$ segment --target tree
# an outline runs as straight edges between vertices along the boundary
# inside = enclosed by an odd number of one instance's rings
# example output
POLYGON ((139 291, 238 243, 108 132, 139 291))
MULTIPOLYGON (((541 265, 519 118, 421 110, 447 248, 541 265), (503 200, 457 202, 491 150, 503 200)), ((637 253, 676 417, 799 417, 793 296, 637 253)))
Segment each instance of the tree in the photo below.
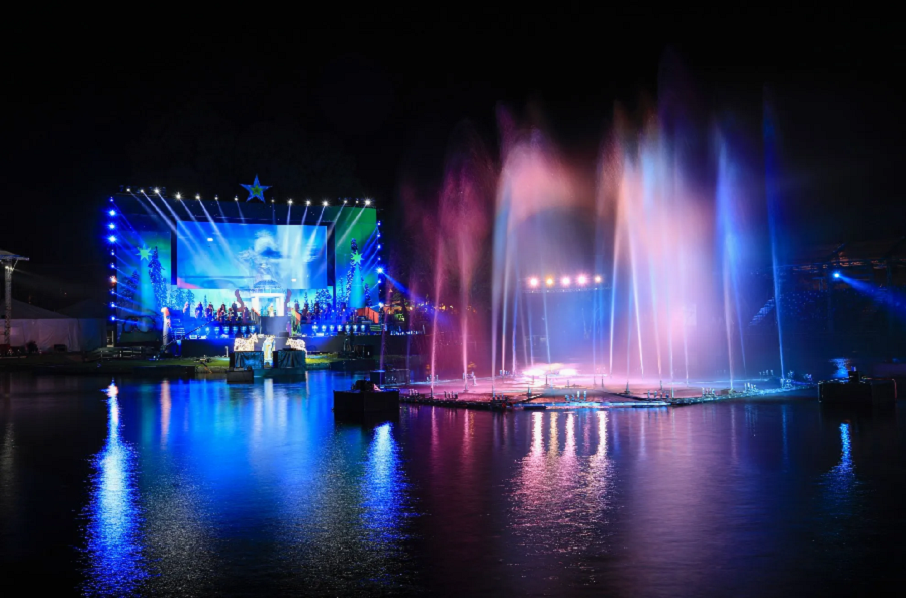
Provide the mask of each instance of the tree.
POLYGON ((163 270, 159 258, 158 248, 155 246, 151 254, 151 259, 148 266, 149 272, 149 278, 152 284, 153 292, 155 300, 156 310, 158 313, 167 303, 169 287, 164 282, 163 270))

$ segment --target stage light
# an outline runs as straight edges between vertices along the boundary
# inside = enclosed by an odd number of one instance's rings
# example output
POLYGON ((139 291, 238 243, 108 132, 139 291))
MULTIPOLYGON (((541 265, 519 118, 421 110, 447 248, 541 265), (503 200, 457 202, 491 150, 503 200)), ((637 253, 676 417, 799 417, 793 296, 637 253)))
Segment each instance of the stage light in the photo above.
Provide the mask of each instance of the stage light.
POLYGON ((112 250, 109 252, 111 256, 115 256, 115 252, 112 250))
POLYGON ((603 279, 602 280, 602 276, 598 275, 597 274, 594 278, 594 282, 597 283, 601 283, 603 279))
POLYGON ((113 284, 115 284, 117 281, 116 276, 111 276, 110 278, 109 276, 109 281, 113 284))
POLYGON ((577 284, 581 285, 585 285, 587 281, 587 280, 586 276, 582 275, 581 275, 577 277, 577 284))
POLYGON ((112 321, 112 322, 116 320, 116 317, 114 316, 110 316, 110 321, 112 321))
POLYGON ((365 206, 370 206, 371 202, 371 200, 370 199, 366 199, 364 202, 365 206))
POLYGON ((111 210, 107 213, 112 217, 116 215, 116 214, 115 210, 111 210))
POLYGON ((325 199, 322 203, 323 206, 326 207, 328 206, 328 201, 326 200, 325 199))
POLYGON ((205 239, 209 242, 213 242, 213 238, 209 237, 205 239))
POLYGON ((115 229, 115 224, 113 223, 108 223, 108 228, 111 230, 115 229))
POLYGON ((112 261, 109 265, 109 266, 111 269, 115 269, 116 266, 115 265, 112 261))
POLYGON ((214 196, 214 201, 219 200, 219 197, 216 193, 214 196))
POLYGON ((109 308, 115 308, 116 306, 115 302, 110 302, 109 306, 111 307, 109 308))
POLYGON ((306 200, 305 204, 306 206, 310 206, 311 205, 311 201, 310 200, 306 200))
POLYGON ((144 194, 144 190, 142 189, 140 189, 139 193, 144 194))
POLYGON ((548 277, 545 281, 545 282, 548 287, 553 286, 554 282, 554 279, 550 277, 548 277))
POLYGON ((289 199, 288 202, 289 205, 292 205, 293 204, 293 200, 291 199, 289 199))
POLYGON ((384 307, 384 303, 383 302, 379 302, 379 304, 378 302, 379 308, 383 308, 384 307))
POLYGON ((126 191, 127 193, 131 192, 131 191, 130 187, 126 187, 126 191))
POLYGON ((196 200, 200 200, 201 198, 200 199, 200 194, 196 194, 195 198, 196 200))
POLYGON ((382 247, 382 245, 380 244, 379 245, 378 243, 377 248, 379 251, 382 247))
POLYGON ((529 283, 531 287, 537 287, 539 283, 539 282, 538 278, 534 277, 532 277, 531 279, 530 277, 529 283))
POLYGON ((178 191, 175 196, 177 200, 180 200, 181 199, 181 195, 178 191))
POLYGON ((576 369, 562 369, 559 371, 559 375, 564 376, 574 376, 578 373, 576 369))
POLYGON ((561 278, 561 285, 564 286, 569 286, 571 282, 570 278, 566 276, 565 276, 561 278))
POLYGON ((116 293, 117 292, 113 289, 110 289, 109 294, 111 295, 115 295, 116 293))
POLYGON ((109 235, 108 240, 111 243, 115 243, 116 241, 116 237, 114 236, 110 236, 109 235))
POLYGON ((383 272, 384 272, 382 267, 378 267, 377 269, 377 273, 379 274, 383 274, 383 272))
POLYGON ((344 199, 343 202, 345 204, 347 204, 347 200, 344 199))
POLYGON ((160 189, 158 188, 154 188, 154 193, 159 195, 160 193, 160 189))
POLYGON ((239 200, 238 196, 234 196, 234 201, 238 202, 239 200))
POLYGON ((840 278, 841 276, 840 272, 836 271, 832 273, 833 278, 840 278))

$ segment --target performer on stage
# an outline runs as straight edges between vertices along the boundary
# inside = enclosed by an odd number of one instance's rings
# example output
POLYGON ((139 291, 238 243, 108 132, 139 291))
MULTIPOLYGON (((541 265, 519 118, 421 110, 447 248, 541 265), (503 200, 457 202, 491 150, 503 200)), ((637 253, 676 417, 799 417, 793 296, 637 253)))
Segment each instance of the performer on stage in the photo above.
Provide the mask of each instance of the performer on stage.
POLYGON ((186 301, 183 308, 183 317, 186 318, 191 317, 191 309, 190 302, 186 301))
POLYGON ((162 352, 164 351, 169 343, 169 339, 171 326, 170 310, 166 307, 161 307, 162 319, 162 352))
POLYGON ((195 318, 200 320, 203 318, 204 314, 204 308, 201 302, 199 302, 195 309, 195 318))
POLYGON ((236 322, 238 319, 238 309, 236 303, 234 302, 229 309, 229 317, 231 322, 236 322))
POLYGON ((252 321, 251 317, 251 313, 248 306, 247 305, 243 307, 242 312, 242 318, 244 323, 249 323, 252 321))
POLYGON ((206 309, 205 316, 208 321, 212 321, 214 318, 214 313, 213 304, 209 303, 206 309))
POLYGON ((222 304, 218 310, 217 314, 217 318, 218 322, 223 323, 225 322, 226 318, 226 308, 225 304, 222 303, 222 304))

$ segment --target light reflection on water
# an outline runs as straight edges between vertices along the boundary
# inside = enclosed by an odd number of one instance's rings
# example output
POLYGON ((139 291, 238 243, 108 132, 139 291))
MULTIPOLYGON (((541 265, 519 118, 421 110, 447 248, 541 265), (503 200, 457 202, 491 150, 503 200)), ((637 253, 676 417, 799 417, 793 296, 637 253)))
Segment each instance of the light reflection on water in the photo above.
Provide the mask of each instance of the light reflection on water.
POLYGON ((555 412, 548 414, 537 412, 531 414, 531 447, 529 453, 522 459, 513 483, 512 500, 512 523, 516 535, 529 554, 540 555, 589 550, 593 546, 599 550, 608 550, 603 544, 606 533, 606 522, 610 505, 611 478, 607 452, 608 411, 583 411, 581 417, 575 413, 559 414, 555 412), (576 429, 578 425, 583 426, 584 454, 577 454, 576 429), (562 450, 560 446, 561 426, 564 436, 562 450))
POLYGON ((86 551, 89 569, 87 591, 94 594, 107 595, 124 595, 134 590, 148 576, 142 552, 141 513, 136 486, 135 454, 131 446, 120 438, 120 411, 117 387, 113 383, 107 388, 108 420, 108 431, 106 444, 94 460, 95 474, 92 481, 91 498, 87 513, 88 521, 86 533, 87 542, 86 551))
MULTIPOLYGON (((121 385, 100 403, 99 383, 79 394, 78 383, 56 385, 0 403, 0 555, 4 564, 18 561, 51 567, 42 551, 21 548, 36 534, 56 545, 80 547, 83 557, 78 567, 63 557, 52 566, 85 578, 82 591, 91 595, 397 595, 456 592, 461 595, 549 594, 620 595, 810 595, 856 584, 871 591, 890 580, 902 580, 905 549, 878 541, 906 533, 901 504, 906 498, 906 417, 901 413, 841 417, 821 409, 811 398, 719 403, 668 410, 556 411, 505 414, 424 406, 403 406, 397 421, 363 425, 334 421, 329 392, 349 386, 349 378, 318 372, 303 383, 229 386, 219 380, 121 385), (51 473, 65 451, 76 451, 87 472, 75 479, 87 493, 60 492, 51 473), (68 537, 60 523, 68 517, 78 525, 78 537, 68 537), (65 414, 55 419, 49 405, 65 414)), ((71 593, 77 579, 58 593, 71 593)))

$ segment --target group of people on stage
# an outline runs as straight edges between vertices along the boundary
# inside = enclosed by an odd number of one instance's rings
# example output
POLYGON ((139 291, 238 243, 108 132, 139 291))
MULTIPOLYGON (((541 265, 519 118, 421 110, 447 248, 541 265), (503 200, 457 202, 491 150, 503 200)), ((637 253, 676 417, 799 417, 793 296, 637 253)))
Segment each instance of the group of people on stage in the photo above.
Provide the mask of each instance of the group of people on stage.
MULTIPOLYGON (((194 315, 196 320, 204 320, 223 324, 228 323, 258 323, 261 314, 247 306, 240 307, 234 302, 228 309, 224 302, 215 312, 213 304, 209 303, 205 308, 200 301, 194 308, 194 313, 188 301, 184 307, 184 316, 189 316, 194 315)), ((269 305, 265 311, 265 315, 275 315, 275 310, 273 305, 269 305)))

